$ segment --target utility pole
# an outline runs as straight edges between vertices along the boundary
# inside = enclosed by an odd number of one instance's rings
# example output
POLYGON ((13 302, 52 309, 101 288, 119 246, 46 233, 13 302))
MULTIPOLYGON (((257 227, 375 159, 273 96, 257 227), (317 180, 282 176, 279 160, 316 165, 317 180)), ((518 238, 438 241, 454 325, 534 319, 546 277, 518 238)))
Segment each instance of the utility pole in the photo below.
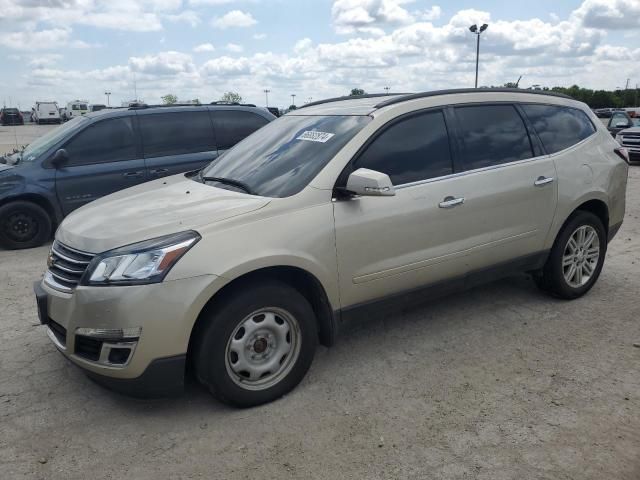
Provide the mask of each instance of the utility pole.
POLYGON ((630 80, 631 79, 627 78, 625 87, 625 91, 629 89, 628 88, 630 80))
POLYGON ((107 107, 110 107, 110 98, 111 92, 109 91, 105 91, 105 95, 107 100, 107 107))
POLYGON ((292 101, 291 105, 295 106, 295 100, 296 94, 291 94, 292 101))
POLYGON ((480 28, 475 24, 471 26, 470 25, 469 30, 476 35, 477 39, 476 63, 475 80, 475 88, 478 88, 478 80, 479 58, 479 51, 480 37, 481 33, 485 31, 488 27, 488 24, 483 24, 480 28))
POLYGON ((272 92, 268 89, 264 89, 263 91, 265 94, 266 103, 266 107, 268 107, 268 93, 272 92))

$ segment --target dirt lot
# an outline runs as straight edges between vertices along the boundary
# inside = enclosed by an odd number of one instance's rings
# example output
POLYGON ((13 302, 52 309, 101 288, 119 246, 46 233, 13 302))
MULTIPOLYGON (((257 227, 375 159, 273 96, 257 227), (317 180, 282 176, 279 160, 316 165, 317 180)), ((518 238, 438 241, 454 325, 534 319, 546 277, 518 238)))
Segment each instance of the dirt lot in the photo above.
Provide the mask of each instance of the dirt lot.
POLYGON ((26 145, 41 136, 48 131, 59 126, 60 125, 39 125, 31 123, 26 123, 25 125, 7 126, 0 126, 0 155, 12 152, 14 148, 20 147, 26 145))
POLYGON ((640 286, 640 167, 631 168, 627 212, 622 230, 611 244, 601 278, 589 295, 574 302, 557 301, 539 293, 526 276, 506 280, 381 319, 371 319, 365 327, 349 332, 331 349, 321 348, 306 379, 292 394, 267 406, 235 411, 216 402, 201 388, 192 384, 180 398, 143 402, 120 396, 95 385, 57 352, 38 323, 31 286, 44 270, 47 247, 18 252, 0 251, 0 479, 138 479, 181 478, 386 479, 409 478, 640 480, 640 347, 640 286))

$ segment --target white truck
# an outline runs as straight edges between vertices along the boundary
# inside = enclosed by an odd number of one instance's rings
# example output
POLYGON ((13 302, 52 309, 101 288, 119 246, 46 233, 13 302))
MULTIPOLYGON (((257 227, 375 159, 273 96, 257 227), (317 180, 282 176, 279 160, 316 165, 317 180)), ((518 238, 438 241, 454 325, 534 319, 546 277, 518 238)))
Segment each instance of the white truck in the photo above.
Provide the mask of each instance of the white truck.
POLYGON ((75 100, 67 103, 66 112, 66 116, 65 120, 70 120, 78 116, 84 115, 88 113, 89 111, 88 105, 88 101, 84 100, 75 100))
POLYGON ((62 123, 62 122, 57 103, 52 101, 37 101, 32 109, 31 116, 31 121, 38 124, 49 123, 62 123))

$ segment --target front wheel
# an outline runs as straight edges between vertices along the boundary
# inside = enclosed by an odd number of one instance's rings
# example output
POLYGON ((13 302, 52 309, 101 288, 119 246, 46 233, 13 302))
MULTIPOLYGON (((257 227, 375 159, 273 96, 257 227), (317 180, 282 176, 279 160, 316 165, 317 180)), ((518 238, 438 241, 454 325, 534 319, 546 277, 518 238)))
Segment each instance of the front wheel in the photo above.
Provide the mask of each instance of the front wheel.
POLYGON ((605 227, 597 216, 590 212, 584 211, 577 211, 567 222, 558 235, 545 265, 538 280, 538 285, 543 289, 560 298, 569 299, 577 298, 588 292, 596 282, 602 270, 607 246, 607 239, 605 227))
POLYGON ((312 307, 304 296, 288 285, 277 282, 254 283, 239 290, 206 313, 205 324, 198 332, 194 361, 198 379, 221 401, 235 406, 250 407, 275 400, 292 390, 302 379, 312 363, 318 338, 316 320, 312 307))
POLYGON ((26 201, 14 201, 0 207, 0 246, 9 249, 19 249, 30 248, 42 245, 50 238, 52 231, 52 223, 50 218, 46 211, 41 207, 34 203, 26 201))

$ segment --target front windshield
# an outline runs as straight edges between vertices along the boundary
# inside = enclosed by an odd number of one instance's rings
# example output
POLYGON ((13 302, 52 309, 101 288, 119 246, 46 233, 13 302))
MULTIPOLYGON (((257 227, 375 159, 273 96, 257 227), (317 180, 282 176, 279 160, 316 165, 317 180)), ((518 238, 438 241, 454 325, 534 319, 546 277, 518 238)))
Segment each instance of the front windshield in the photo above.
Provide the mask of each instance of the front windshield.
POLYGON ((234 181, 246 185, 251 192, 257 195, 276 197, 286 197, 297 193, 305 187, 347 142, 372 119, 367 116, 284 116, 264 126, 225 153, 203 170, 199 178, 212 177, 234 181))
POLYGON ((88 121, 86 117, 76 117, 76 118, 48 132, 31 143, 26 147, 22 153, 21 158, 22 161, 32 161, 53 145, 65 137, 70 132, 80 127, 82 123, 88 121))

